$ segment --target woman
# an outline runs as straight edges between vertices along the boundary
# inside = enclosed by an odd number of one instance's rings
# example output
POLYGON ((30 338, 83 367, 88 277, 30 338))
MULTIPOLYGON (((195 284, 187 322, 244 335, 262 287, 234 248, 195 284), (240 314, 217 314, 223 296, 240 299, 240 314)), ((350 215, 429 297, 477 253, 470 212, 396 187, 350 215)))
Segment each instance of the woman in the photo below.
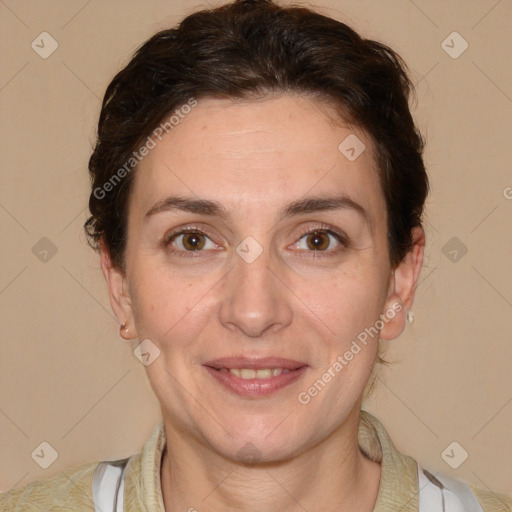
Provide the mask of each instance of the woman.
POLYGON ((107 88, 100 118, 97 143, 89 163, 92 181, 87 232, 101 256, 101 264, 122 338, 141 340, 136 350, 162 408, 162 418, 141 453, 120 461, 85 464, 65 474, 11 491, 0 499, 1 510, 193 511, 242 510, 373 511, 510 510, 511 498, 425 471, 413 459, 398 452, 379 420, 361 410, 362 399, 372 386, 375 368, 380 364, 379 340, 393 340, 402 333, 420 275, 425 241, 421 217, 429 186, 422 158, 423 142, 410 114, 408 100, 412 87, 400 57, 384 45, 361 38, 346 25, 303 8, 282 8, 266 0, 240 1, 187 17, 178 28, 160 32, 146 42, 107 88))

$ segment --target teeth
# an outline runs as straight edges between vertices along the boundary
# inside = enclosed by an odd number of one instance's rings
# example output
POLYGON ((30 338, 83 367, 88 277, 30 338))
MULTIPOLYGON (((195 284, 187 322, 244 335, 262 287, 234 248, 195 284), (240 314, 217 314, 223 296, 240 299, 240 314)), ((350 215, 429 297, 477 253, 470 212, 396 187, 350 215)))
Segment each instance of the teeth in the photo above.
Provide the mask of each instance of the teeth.
POLYGON ((243 379, 267 379, 273 376, 277 376, 283 373, 287 373, 290 371, 288 369, 278 368, 272 369, 260 369, 256 370, 252 369, 229 369, 229 372, 234 375, 243 379))

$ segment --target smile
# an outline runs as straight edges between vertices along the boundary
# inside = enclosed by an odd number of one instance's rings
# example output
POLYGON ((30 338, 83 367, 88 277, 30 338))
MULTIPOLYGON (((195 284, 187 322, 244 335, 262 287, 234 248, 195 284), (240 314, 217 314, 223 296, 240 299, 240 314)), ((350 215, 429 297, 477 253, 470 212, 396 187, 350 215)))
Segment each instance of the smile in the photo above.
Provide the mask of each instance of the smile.
POLYGON ((262 369, 255 370, 248 368, 234 369, 236 368, 222 368, 218 371, 225 372, 229 372, 234 375, 241 378, 246 380, 253 379, 268 379, 274 376, 278 376, 284 373, 287 373, 291 370, 284 368, 262 369))
POLYGON ((225 390, 242 397, 255 398, 267 397, 290 385, 302 377, 308 368, 307 364, 281 360, 281 366, 277 366, 277 361, 272 361, 276 366, 271 365, 260 360, 245 361, 236 365, 235 361, 219 360, 213 363, 208 363, 203 366, 213 379, 225 390))

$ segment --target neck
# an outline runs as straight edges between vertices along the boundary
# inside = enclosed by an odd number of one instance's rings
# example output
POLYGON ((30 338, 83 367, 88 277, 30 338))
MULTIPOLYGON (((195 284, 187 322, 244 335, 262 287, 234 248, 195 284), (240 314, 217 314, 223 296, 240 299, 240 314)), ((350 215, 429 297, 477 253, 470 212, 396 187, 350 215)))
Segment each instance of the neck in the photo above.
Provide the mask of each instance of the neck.
POLYGON ((292 459, 264 464, 244 465, 237 461, 228 460, 212 450, 208 450, 196 440, 184 437, 183 431, 179 432, 166 422, 167 445, 162 457, 161 478, 162 493, 166 512, 204 510, 215 512, 234 510, 241 512, 252 511, 256 509, 288 511, 309 510, 372 512, 376 501, 380 478, 380 464, 370 460, 360 451, 357 438, 359 413, 359 409, 325 440, 292 459))

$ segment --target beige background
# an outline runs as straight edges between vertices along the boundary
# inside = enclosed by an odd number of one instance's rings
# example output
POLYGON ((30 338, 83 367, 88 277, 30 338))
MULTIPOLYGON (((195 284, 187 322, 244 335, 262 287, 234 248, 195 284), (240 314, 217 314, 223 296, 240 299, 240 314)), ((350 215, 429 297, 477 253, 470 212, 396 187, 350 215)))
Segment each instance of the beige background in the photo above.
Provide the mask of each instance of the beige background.
MULTIPOLYGON (((0 275, 1 341, 0 378, 0 491, 53 475, 63 469, 88 461, 125 457, 139 451, 159 416, 159 407, 146 380, 144 368, 131 352, 137 344, 120 342, 96 254, 86 246, 82 231, 89 191, 87 165, 102 95, 110 80, 144 39, 206 3, 176 1, 0 0, 1 72, 0 76, 1 148, 0 224, 2 236, 0 275), (49 32, 60 46, 48 59, 42 59, 30 46, 42 31, 49 32), (48 469, 39 468, 30 455, 45 440, 60 454, 48 469), (56 255, 37 253, 31 249, 46 236, 57 248, 56 255)), ((429 142, 425 156, 432 185, 426 216, 427 245, 426 259, 413 310, 416 318, 399 339, 389 345, 388 358, 396 363, 383 373, 378 389, 365 408, 380 417, 399 449, 431 468, 495 491, 512 492, 512 342, 512 236, 512 170, 510 152, 512 109, 512 4, 509 0, 387 1, 321 0, 317 5, 326 13, 352 25, 365 36, 380 40, 397 50, 409 64, 419 100, 414 112, 429 142), (455 60, 444 51, 440 43, 455 30, 470 44, 467 50, 455 60), (466 461, 454 471, 440 455, 455 440, 470 454, 466 461), (449 242, 455 236, 468 252, 454 263, 449 242)))

